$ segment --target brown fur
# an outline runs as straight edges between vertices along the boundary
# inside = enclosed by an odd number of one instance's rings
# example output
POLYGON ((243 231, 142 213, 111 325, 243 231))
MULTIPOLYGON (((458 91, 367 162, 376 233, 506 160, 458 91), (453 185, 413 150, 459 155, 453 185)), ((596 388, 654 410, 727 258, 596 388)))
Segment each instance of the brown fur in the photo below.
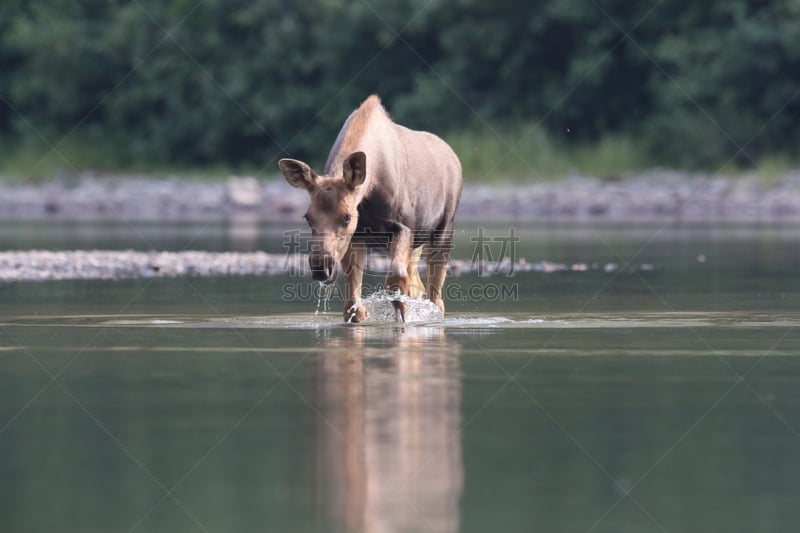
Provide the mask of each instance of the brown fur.
MULTIPOLYGON (((284 158, 278 163, 288 182, 309 192, 311 201, 306 217, 312 228, 313 244, 309 258, 313 278, 326 283, 335 281, 337 265, 341 264, 347 278, 347 298, 344 311, 345 321, 360 321, 367 317, 364 308, 357 305, 361 291, 365 247, 381 247, 388 250, 392 262, 386 277, 386 286, 406 295, 419 296, 423 291, 417 267, 422 245, 427 248, 428 283, 427 296, 445 311, 441 293, 452 241, 453 219, 460 199, 462 183, 460 163, 450 147, 433 134, 408 129, 392 122, 376 95, 368 98, 348 117, 331 150, 322 176, 317 175, 306 163, 284 158)), ((395 305, 403 318, 406 308, 398 301, 395 305)))
POLYGON ((359 142, 365 133, 369 118, 376 109, 381 113, 383 110, 380 99, 377 95, 371 95, 361 104, 357 110, 353 112, 343 128, 344 136, 337 151, 341 154, 349 154, 356 151, 359 142))

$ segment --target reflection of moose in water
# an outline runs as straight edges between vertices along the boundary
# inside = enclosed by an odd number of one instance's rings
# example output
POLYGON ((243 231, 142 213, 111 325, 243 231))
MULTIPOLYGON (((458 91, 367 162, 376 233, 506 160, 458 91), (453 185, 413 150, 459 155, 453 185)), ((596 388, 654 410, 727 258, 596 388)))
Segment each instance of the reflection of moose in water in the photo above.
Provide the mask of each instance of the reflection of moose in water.
MULTIPOLYGON (((288 183, 309 192, 311 200, 305 217, 312 230, 312 247, 309 258, 313 279, 329 284, 336 280, 337 265, 341 264, 346 276, 345 322, 361 322, 367 317, 366 309, 360 304, 365 247, 388 247, 391 263, 385 281, 387 288, 414 297, 424 296, 417 266, 423 244, 427 249, 427 297, 444 312, 442 290, 452 243, 453 221, 462 191, 461 167, 457 156, 445 142, 431 133, 411 130, 392 122, 376 95, 368 98, 347 119, 331 150, 322 176, 317 175, 305 162, 282 158, 279 165, 288 183)), ((405 319, 405 305, 398 300, 394 305, 405 319)))
POLYGON ((324 488, 334 516, 347 531, 379 532, 386 531, 458 531, 459 504, 463 483, 461 440, 459 345, 446 339, 442 330, 430 328, 384 329, 347 328, 346 337, 329 340, 318 358, 316 400, 321 412, 318 445, 323 478, 320 484, 324 488), (377 333, 392 335, 390 339, 364 338, 377 333))

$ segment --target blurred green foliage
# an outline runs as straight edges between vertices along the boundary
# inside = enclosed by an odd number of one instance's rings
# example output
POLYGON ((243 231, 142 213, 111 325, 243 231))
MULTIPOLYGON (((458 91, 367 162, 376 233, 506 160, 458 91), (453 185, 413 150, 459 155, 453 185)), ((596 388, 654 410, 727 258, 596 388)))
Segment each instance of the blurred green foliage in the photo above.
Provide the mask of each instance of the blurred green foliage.
MULTIPOLYGON (((197 165, 222 162, 260 166, 282 153, 321 163, 344 118, 368 93, 379 93, 397 122, 446 134, 469 130, 493 137, 496 131, 518 131, 519 138, 501 136, 506 147, 529 146, 519 124, 543 130, 549 142, 576 145, 614 139, 615 150, 625 149, 625 138, 637 140, 652 164, 712 168, 732 159, 739 164, 796 151, 800 137, 800 2, 747 0, 647 0, 635 3, 628 0, 335 0, 299 2, 288 0, 6 0, 0 6, 0 134, 5 145, 41 142, 40 135, 55 145, 66 138, 111 149, 119 166, 141 161, 197 165)), ((499 148, 494 158, 508 156, 499 148)))

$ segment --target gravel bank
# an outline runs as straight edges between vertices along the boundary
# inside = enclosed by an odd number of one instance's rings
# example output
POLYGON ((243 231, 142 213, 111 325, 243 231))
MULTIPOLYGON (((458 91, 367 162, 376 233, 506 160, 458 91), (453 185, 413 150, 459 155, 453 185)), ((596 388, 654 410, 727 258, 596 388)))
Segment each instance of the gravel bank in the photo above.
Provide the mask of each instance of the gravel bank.
MULTIPOLYGON (((458 216, 459 220, 555 220, 559 219, 608 221, 677 219, 694 221, 717 220, 800 220, 800 171, 793 171, 765 186, 765 180, 756 176, 728 178, 656 170, 614 181, 576 177, 554 182, 533 181, 525 184, 487 186, 468 184, 465 188, 458 216)), ((307 207, 306 193, 289 186, 277 176, 266 179, 235 177, 216 182, 187 181, 174 178, 112 177, 87 173, 78 177, 65 178, 42 184, 0 185, 0 219, 48 217, 70 219, 119 220, 195 220, 222 219, 244 212, 268 221, 297 220, 307 207)))
POLYGON ((299 257, 288 259, 281 255, 262 253, 218 253, 195 251, 171 252, 106 251, 94 250, 59 251, 35 251, 0 252, 0 281, 33 281, 79 279, 119 279, 190 276, 272 275, 303 268, 299 257))
MULTIPOLYGON (((556 182, 534 182, 522 185, 485 186, 469 184, 465 188, 457 219, 464 221, 588 220, 593 221, 683 220, 688 221, 800 221, 800 170, 783 176, 768 186, 756 176, 725 178, 653 170, 643 175, 612 181, 576 177, 556 182)), ((113 220, 135 220, 170 221, 223 219, 245 213, 258 220, 297 222, 307 206, 307 195, 276 177, 265 181, 241 176, 218 182, 185 181, 172 178, 112 177, 87 173, 42 184, 0 185, 0 219, 113 220)), ((0 281, 84 279, 117 279, 190 276, 275 275, 289 272, 306 273, 306 257, 258 253, 94 251, 21 251, 0 253, 0 281)), ((596 270, 615 271, 619 266, 588 264, 568 265, 544 262, 513 265, 517 271, 551 272, 596 270)), ((482 274, 509 269, 510 265, 475 265, 465 261, 451 262, 451 274, 457 275, 483 268, 482 274)), ((385 258, 373 257, 368 267, 377 273, 386 269, 385 258)), ((653 265, 638 265, 643 270, 653 269, 653 265)))
MULTIPOLYGON (((307 276, 307 258, 303 255, 290 256, 260 252, 248 253, 219 253, 196 251, 174 252, 156 252, 80 250, 76 251, 26 251, 0 252, 0 282, 84 279, 124 279, 185 276, 192 277, 241 276, 247 275, 264 276, 292 273, 307 276)), ((453 260, 450 265, 450 273, 454 276, 475 272, 484 276, 508 274, 511 268, 516 272, 550 272, 602 270, 612 273, 620 268, 618 264, 567 264, 547 262, 529 263, 523 260, 515 264, 484 262, 480 264, 462 260, 453 260)), ((370 256, 366 268, 372 272, 385 272, 389 265, 388 259, 381 256, 370 256)), ((636 267, 641 270, 653 270, 653 265, 643 264, 636 267)))

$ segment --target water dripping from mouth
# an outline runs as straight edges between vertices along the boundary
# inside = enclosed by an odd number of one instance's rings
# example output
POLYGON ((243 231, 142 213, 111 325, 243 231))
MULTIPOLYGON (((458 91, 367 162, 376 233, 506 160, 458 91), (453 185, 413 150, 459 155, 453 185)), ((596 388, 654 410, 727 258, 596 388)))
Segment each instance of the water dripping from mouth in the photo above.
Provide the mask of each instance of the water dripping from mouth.
POLYGON ((327 284, 323 282, 319 282, 318 300, 315 315, 318 315, 320 312, 325 313, 330 312, 330 300, 333 293, 335 285, 333 283, 327 284))

